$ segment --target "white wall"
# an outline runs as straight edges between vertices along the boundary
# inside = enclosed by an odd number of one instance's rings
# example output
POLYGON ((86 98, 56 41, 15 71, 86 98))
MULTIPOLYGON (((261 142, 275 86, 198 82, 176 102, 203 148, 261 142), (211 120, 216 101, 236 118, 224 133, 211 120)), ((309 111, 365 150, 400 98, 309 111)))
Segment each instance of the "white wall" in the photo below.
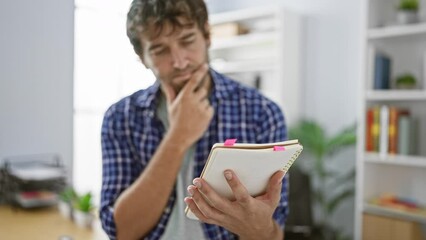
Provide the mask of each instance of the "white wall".
MULTIPOLYGON (((357 99, 359 87, 361 52, 360 40, 361 20, 361 1, 321 0, 237 0, 230 1, 222 0, 211 0, 207 1, 209 8, 213 12, 218 12, 241 8, 272 4, 280 4, 303 15, 304 19, 304 37, 302 63, 303 80, 302 90, 304 94, 304 115, 309 118, 314 119, 323 125, 329 134, 334 134, 343 127, 355 123, 357 112, 357 99)), ((353 230, 353 221, 354 209, 353 200, 347 202, 339 209, 335 221, 350 234, 353 230)), ((336 167, 344 171, 355 165, 355 147, 337 155, 342 165, 336 167)))
POLYGON ((73 58, 74 26, 74 0, 69 0, 19 0, 15 1, 0 1, 0 114, 0 160, 6 156, 39 153, 59 153, 68 167, 72 165, 72 130, 73 108, 72 104, 73 88, 73 58))

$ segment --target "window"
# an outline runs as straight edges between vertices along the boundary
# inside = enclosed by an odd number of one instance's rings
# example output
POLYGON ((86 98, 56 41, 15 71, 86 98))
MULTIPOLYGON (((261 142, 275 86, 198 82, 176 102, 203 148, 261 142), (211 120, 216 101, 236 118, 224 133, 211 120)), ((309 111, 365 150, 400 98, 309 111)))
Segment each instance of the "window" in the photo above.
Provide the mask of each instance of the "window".
POLYGON ((122 98, 138 90, 149 86, 156 80, 151 71, 145 68, 135 53, 127 37, 125 28, 126 16, 131 0, 124 1, 102 0, 76 0, 75 21, 74 105, 74 151, 73 174, 73 184, 78 192, 91 191, 94 197, 95 203, 98 204, 101 185, 102 166, 100 136, 101 125, 104 113, 110 105, 122 98))

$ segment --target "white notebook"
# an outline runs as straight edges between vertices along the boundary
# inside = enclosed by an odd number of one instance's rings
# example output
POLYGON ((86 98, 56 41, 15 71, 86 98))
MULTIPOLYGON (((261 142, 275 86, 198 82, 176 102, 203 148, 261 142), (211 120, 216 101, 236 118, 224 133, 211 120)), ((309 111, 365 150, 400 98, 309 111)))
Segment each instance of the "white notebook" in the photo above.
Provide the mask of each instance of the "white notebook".
MULTIPOLYGON (((287 172, 290 167, 297 158, 303 149, 303 146, 296 140, 264 144, 233 144, 228 142, 223 143, 217 143, 213 145, 206 163, 200 177, 210 184, 211 187, 221 195, 233 201, 233 194, 223 174, 225 170, 230 169, 234 171, 240 180, 247 189, 251 196, 257 196, 263 194, 266 190, 267 184, 271 176, 276 172, 280 170, 287 172)), ((187 206, 186 211, 186 217, 197 220, 198 219, 187 206)))

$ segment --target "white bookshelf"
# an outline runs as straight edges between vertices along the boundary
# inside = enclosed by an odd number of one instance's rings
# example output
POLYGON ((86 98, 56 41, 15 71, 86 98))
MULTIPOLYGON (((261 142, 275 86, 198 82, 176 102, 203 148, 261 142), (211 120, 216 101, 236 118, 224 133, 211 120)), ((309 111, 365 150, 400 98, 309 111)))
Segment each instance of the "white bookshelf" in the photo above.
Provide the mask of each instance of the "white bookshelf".
MULTIPOLYGON (((362 239, 363 232, 362 219, 363 213, 367 213, 404 219, 421 223, 426 223, 426 217, 418 214, 412 214, 397 210, 377 206, 369 203, 370 199, 389 193, 399 196, 414 199, 421 204, 426 206, 426 166, 426 111, 425 55, 426 51, 426 22, 407 25, 398 25, 394 24, 396 17, 395 7, 399 0, 362 0, 363 10, 362 9, 363 28, 360 40, 364 50, 360 69, 363 74, 361 74, 359 99, 357 141, 357 166, 355 213, 355 240, 362 239), (408 109, 413 117, 417 119, 419 123, 417 131, 418 135, 417 145, 419 146, 415 155, 382 155, 365 151, 366 110, 370 107, 379 105, 395 106, 399 108, 408 109), (371 49, 383 51, 391 57, 392 61, 391 80, 395 79, 397 75, 411 72, 419 82, 415 90, 373 90, 371 53, 371 49)), ((426 0, 421 0, 420 5, 426 7, 426 0)))
POLYGON ((267 6, 213 14, 209 16, 212 27, 222 24, 237 23, 249 30, 247 34, 223 37, 215 37, 213 28, 212 35, 212 41, 209 54, 211 64, 214 69, 234 79, 246 84, 256 82, 255 79, 260 79, 260 91, 279 105, 286 115, 287 124, 295 123, 299 118, 303 99, 301 92, 301 48, 302 18, 296 13, 280 7, 272 6, 267 6))
POLYGON ((413 35, 426 34, 426 23, 417 23, 415 24, 406 25, 386 26, 388 27, 373 28, 369 29, 367 33, 370 40, 376 39, 387 38, 397 37, 408 36, 413 35))
POLYGON ((364 160, 366 164, 370 163, 375 164, 384 164, 391 165, 406 166, 415 167, 426 168, 426 157, 418 156, 395 155, 389 155, 382 159, 378 153, 365 153, 364 160))
POLYGON ((366 93, 365 98, 370 101, 426 101, 426 91, 422 90, 368 90, 364 92, 366 93))

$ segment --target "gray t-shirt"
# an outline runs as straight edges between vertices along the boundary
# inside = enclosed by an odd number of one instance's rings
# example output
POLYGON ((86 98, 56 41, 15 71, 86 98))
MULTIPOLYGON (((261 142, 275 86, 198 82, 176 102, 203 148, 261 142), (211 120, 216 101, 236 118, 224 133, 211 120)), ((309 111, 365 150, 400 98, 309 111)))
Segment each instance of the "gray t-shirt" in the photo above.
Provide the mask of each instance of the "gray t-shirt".
MULTIPOLYGON (((193 240, 205 239, 202 227, 199 221, 189 219, 185 215, 186 204, 183 199, 187 196, 187 187, 192 184, 193 176, 193 170, 195 145, 193 145, 185 154, 183 162, 176 180, 176 198, 175 203, 164 233, 161 239, 164 240, 180 240, 184 239, 193 240)), ((167 131, 169 129, 169 125, 166 100, 162 94, 156 111, 157 115, 167 131)))

